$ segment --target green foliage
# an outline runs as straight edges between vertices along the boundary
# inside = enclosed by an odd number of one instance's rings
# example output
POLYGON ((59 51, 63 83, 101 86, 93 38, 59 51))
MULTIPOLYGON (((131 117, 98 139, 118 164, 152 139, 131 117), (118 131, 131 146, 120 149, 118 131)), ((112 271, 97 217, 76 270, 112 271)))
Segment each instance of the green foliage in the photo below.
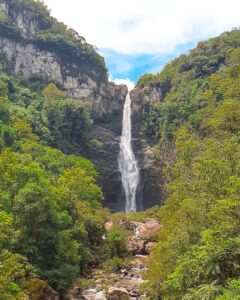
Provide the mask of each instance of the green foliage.
POLYGON ((119 272, 121 269, 128 268, 129 264, 129 258, 126 258, 124 259, 118 256, 114 256, 113 258, 109 259, 104 263, 103 268, 109 273, 115 272, 119 272))
POLYGON ((216 300, 226 300, 230 299, 239 300, 240 298, 240 284, 239 279, 231 279, 233 280, 229 280, 226 287, 223 290, 222 295, 217 297, 216 300))
POLYGON ((131 212, 127 214, 123 213, 125 212, 120 212, 113 214, 111 214, 111 221, 112 219, 114 223, 120 223, 124 220, 125 221, 129 220, 139 222, 144 222, 146 219, 151 218, 159 219, 159 206, 155 206, 146 210, 137 212, 131 212))
POLYGON ((240 31, 236 29, 204 42, 200 42, 197 47, 191 51, 189 55, 183 55, 166 65, 162 72, 155 75, 147 74, 141 77, 137 85, 137 89, 154 88, 160 91, 161 97, 159 103, 151 103, 151 99, 149 99, 150 103, 144 103, 145 107, 142 114, 142 132, 145 138, 151 143, 157 143, 159 139, 170 141, 174 140, 175 132, 183 123, 188 122, 191 127, 200 134, 204 134, 201 127, 203 118, 204 120, 226 97, 230 101, 239 96, 239 61, 240 31))
POLYGON ((92 123, 86 107, 79 101, 75 102, 52 84, 46 88, 42 94, 41 89, 36 92, 23 86, 21 79, 10 77, 1 72, 0 89, 0 295, 0 299, 25 299, 28 280, 35 276, 47 281, 53 288, 63 294, 76 279, 85 274, 92 259, 95 259, 97 249, 102 247, 103 242, 102 237, 104 233, 105 211, 101 208, 102 194, 101 190, 96 184, 96 178, 97 174, 91 162, 79 156, 64 154, 59 150, 44 146, 45 143, 53 144, 53 139, 58 147, 70 152, 76 152, 74 146, 80 144, 87 135, 92 123))
MULTIPOLYGON (((161 146, 167 141, 171 140, 175 147, 175 158, 172 164, 165 168, 168 196, 165 204, 160 208, 159 217, 163 225, 158 244, 151 257, 148 275, 151 298, 176 299, 238 299, 239 293, 240 259, 239 246, 240 238, 239 224, 240 150, 240 127, 239 87, 240 79, 238 70, 240 34, 238 29, 218 37, 202 43, 187 56, 182 56, 168 65, 163 72, 150 79, 152 86, 154 80, 161 87, 162 80, 166 76, 171 79, 170 88, 165 96, 165 102, 155 106, 154 111, 159 136, 153 135, 152 141, 158 142, 161 146)), ((149 110, 144 122, 144 128, 151 128, 152 118, 153 113, 149 110)))
POLYGON ((128 234, 126 230, 118 226, 114 226, 107 234, 106 239, 106 245, 109 252, 110 257, 112 257, 114 258, 112 262, 112 264, 116 264, 116 265, 121 262, 120 258, 125 258, 127 255, 126 240, 127 234, 128 234), (119 260, 116 258, 117 256, 119 259, 119 260))
POLYGON ((51 83, 44 91, 45 99, 44 104, 47 121, 47 125, 51 133, 50 142, 51 145, 60 149, 66 152, 73 152, 78 148, 80 143, 86 138, 92 126, 92 121, 90 115, 88 111, 84 106, 84 104, 80 101, 69 99, 67 95, 59 90, 51 83))

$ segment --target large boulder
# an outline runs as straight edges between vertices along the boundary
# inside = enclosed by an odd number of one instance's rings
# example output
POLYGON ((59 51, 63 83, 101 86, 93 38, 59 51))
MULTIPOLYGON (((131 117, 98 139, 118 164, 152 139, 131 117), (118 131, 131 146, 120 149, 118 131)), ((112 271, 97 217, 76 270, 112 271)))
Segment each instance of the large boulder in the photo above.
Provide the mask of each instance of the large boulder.
POLYGON ((127 247, 128 251, 134 255, 139 254, 150 254, 150 253, 156 244, 157 237, 162 227, 162 225, 156 220, 152 218, 148 218, 150 219, 147 219, 143 222, 130 221, 126 221, 124 225, 126 229, 134 231, 134 235, 131 236, 127 238, 127 247))
POLYGON ((27 290, 29 297, 30 300, 59 300, 59 294, 55 291, 44 281, 37 279, 32 279, 28 282, 27 289, 27 290))
POLYGON ((155 241, 157 237, 157 236, 162 228, 162 226, 157 220, 153 218, 148 218, 150 219, 147 219, 143 222, 130 221, 126 221, 125 224, 126 229, 134 231, 136 236, 141 239, 145 241, 155 241))
POLYGON ((144 240, 143 240, 137 236, 131 236, 127 238, 127 248, 128 252, 132 253, 133 255, 140 254, 144 254, 145 244, 144 240))
POLYGON ((145 219, 144 223, 139 226, 139 231, 138 236, 139 236, 145 240, 155 240, 157 236, 162 228, 162 225, 158 223, 158 221, 153 218, 150 218, 146 220, 145 219))
POLYGON ((108 289, 107 298, 109 300, 130 300, 130 297, 126 289, 122 288, 111 287, 108 289))

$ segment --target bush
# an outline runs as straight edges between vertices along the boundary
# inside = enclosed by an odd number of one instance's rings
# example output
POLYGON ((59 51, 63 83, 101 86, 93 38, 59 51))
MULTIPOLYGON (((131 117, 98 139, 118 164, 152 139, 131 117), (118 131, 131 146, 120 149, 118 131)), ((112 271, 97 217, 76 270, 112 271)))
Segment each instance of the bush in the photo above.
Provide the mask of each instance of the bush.
POLYGON ((126 238, 128 234, 128 232, 122 228, 118 226, 114 226, 107 234, 106 239, 106 243, 105 248, 106 246, 107 253, 109 253, 109 257, 116 257, 123 258, 127 256, 128 255, 126 245, 126 238))

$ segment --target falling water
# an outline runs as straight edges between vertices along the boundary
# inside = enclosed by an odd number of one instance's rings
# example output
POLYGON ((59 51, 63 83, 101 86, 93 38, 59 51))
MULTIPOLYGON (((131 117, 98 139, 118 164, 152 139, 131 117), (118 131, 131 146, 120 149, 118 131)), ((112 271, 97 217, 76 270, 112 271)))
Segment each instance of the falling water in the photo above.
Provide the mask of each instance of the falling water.
POLYGON ((139 170, 137 161, 133 152, 131 143, 132 139, 131 124, 131 100, 129 92, 126 97, 123 114, 122 129, 122 133, 120 145, 119 164, 119 169, 121 173, 122 180, 122 184, 125 192, 125 196, 126 200, 125 209, 126 212, 136 211, 137 207, 136 206, 136 193, 139 182, 139 170))

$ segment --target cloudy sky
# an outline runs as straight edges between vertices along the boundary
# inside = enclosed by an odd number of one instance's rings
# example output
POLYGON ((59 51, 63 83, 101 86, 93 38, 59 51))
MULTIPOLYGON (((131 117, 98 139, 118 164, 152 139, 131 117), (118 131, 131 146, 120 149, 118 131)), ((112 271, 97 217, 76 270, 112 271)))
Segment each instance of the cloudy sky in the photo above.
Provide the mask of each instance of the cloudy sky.
POLYGON ((183 53, 186 53, 197 44, 198 41, 213 37, 223 32, 240 26, 240 0, 123 0, 119 1, 113 0, 43 0, 51 10, 53 16, 64 22, 68 26, 73 28, 86 38, 88 42, 96 46, 105 58, 112 79, 121 78, 127 78, 134 82, 138 79, 140 75, 149 72, 157 73, 168 61, 183 53))

